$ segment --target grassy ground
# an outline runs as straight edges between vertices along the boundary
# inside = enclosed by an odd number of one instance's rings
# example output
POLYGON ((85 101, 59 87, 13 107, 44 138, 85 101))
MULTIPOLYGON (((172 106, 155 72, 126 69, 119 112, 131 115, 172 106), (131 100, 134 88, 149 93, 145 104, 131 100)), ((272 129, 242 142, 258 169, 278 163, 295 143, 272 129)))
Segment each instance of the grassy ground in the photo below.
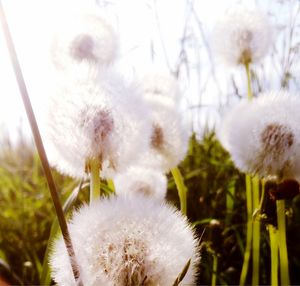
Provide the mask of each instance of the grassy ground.
MULTIPOLYGON (((244 254, 246 221, 244 175, 239 173, 234 167, 229 156, 221 147, 214 134, 205 134, 203 141, 199 142, 192 136, 187 156, 179 167, 183 174, 188 190, 188 216, 191 222, 195 224, 199 236, 202 236, 201 245, 202 262, 199 271, 198 283, 202 285, 211 283, 213 271, 213 262, 217 263, 217 269, 216 274, 217 284, 230 285, 238 284, 244 254)), ((0 272, 9 282, 19 285, 40 285, 40 278, 45 251, 54 217, 54 212, 39 160, 33 147, 29 144, 21 140, 16 146, 12 146, 8 141, 3 143, 0 159, 0 272)), ((288 244, 290 268, 292 284, 300 284, 300 275, 297 271, 300 266, 300 199, 298 195, 294 200, 288 203, 288 244)), ((266 229, 263 224, 262 229, 261 254, 261 267, 260 278, 261 284, 270 284, 270 257, 268 237, 266 229)), ((79 184, 69 178, 65 178, 54 172, 56 184, 59 188, 62 200, 65 201, 72 191, 79 184)), ((172 203, 179 207, 179 202, 174 181, 170 175, 167 199, 172 203)), ((87 192, 84 188, 76 201, 78 205, 87 198, 87 192)), ((252 281, 250 274, 248 282, 252 281)))

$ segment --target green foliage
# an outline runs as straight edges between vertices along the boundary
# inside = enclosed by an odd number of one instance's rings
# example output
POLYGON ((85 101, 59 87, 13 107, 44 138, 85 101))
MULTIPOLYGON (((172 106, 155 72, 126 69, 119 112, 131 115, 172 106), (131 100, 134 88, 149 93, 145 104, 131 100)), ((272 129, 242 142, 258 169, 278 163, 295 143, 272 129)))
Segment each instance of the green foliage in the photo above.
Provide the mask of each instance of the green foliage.
MULTIPOLYGON (((238 284, 244 252, 246 231, 245 177, 234 167, 229 155, 221 146, 217 140, 214 133, 207 133, 199 142, 193 134, 190 140, 188 155, 179 167, 188 190, 187 197, 187 212, 189 220, 193 223, 201 240, 200 250, 202 259, 199 269, 198 283, 202 285, 211 284, 213 271, 213 258, 217 258, 216 284, 233 285, 238 284)), ((2 145, 2 151, 0 157, 0 274, 4 275, 9 282, 19 285, 39 285, 41 281, 44 257, 55 215, 50 196, 40 163, 35 151, 31 144, 21 141, 14 147, 8 142, 2 145)), ((300 281, 297 270, 300 266, 300 247, 298 246, 300 221, 300 199, 298 195, 288 206, 288 249, 292 283, 296 284, 300 281)), ((262 225, 261 254, 261 265, 260 282, 266 284, 270 283, 270 257, 268 233, 262 225)), ((54 172, 56 182, 61 195, 62 203, 68 199, 78 184, 69 178, 63 177, 54 172)), ((167 199, 180 208, 176 186, 172 176, 170 174, 167 199)), ((85 184, 79 194, 75 206, 87 200, 88 188, 85 184)), ((48 272, 44 265, 43 281, 47 281, 48 272)), ((100 184, 105 193, 110 191, 106 184, 100 184)))
MULTIPOLYGON (((189 220, 193 223, 201 240, 201 260, 198 278, 198 285, 210 285, 212 281, 213 267, 213 259, 216 255, 218 259, 217 284, 228 285, 238 285, 245 248, 247 215, 246 210, 245 175, 240 173, 234 166, 229 155, 221 146, 213 132, 208 132, 199 142, 193 134, 190 140, 188 155, 179 167, 183 175, 188 191, 187 197, 188 203, 187 212, 189 220)), ((299 284, 300 279, 298 271, 300 264, 300 246, 295 242, 300 240, 299 228, 300 224, 300 196, 296 196, 293 201, 289 201, 288 212, 288 227, 287 232, 289 261, 292 284, 299 284)), ((270 284, 270 248, 266 225, 262 225, 260 273, 260 283, 270 284)), ((167 198, 179 207, 177 191, 173 180, 170 176, 168 194, 167 198)), ((247 278, 247 283, 251 284, 251 274, 247 278)), ((250 266, 249 274, 253 270, 250 266)))
MULTIPOLYGON (((219 259, 219 270, 217 274, 217 284, 227 281, 228 284, 238 284, 240 267, 244 244, 244 237, 243 233, 246 220, 244 182, 244 175, 240 174, 233 164, 228 153, 223 149, 217 140, 214 133, 206 133, 200 143, 194 135, 190 138, 189 151, 187 156, 180 166, 188 191, 187 197, 188 203, 188 217, 194 224, 198 232, 199 237, 202 237, 201 249, 202 261, 199 271, 199 283, 204 284, 211 284, 213 258, 212 254, 216 254, 219 259)), ((170 179, 168 198, 178 205, 178 200, 172 179, 170 179)))
MULTIPOLYGON (((40 161, 32 145, 21 140, 15 147, 10 144, 5 144, 0 155, 0 250, 1 259, 11 268, 0 266, 0 271, 13 283, 27 285, 35 285, 39 284, 39 277, 52 223, 54 221, 55 215, 47 185, 41 166, 40 161)), ((55 174, 55 180, 61 193, 62 201, 66 198, 77 183, 55 174)))

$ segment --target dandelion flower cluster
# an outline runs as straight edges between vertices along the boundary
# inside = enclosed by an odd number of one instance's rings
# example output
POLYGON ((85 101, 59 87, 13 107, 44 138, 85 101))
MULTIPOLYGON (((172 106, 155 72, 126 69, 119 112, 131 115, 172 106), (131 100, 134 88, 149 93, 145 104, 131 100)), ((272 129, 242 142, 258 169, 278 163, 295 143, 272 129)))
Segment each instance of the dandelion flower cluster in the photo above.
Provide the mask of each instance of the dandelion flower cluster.
POLYGON ((240 5, 240 7, 231 9, 220 20, 215 27, 213 38, 213 46, 216 52, 224 62, 230 65, 247 64, 259 61, 261 59, 265 56, 269 49, 272 41, 272 30, 267 18, 260 10, 248 10, 240 5))
MULTIPOLYGON (((189 259, 191 259, 191 265, 183 281, 183 285, 192 284, 194 280, 194 267, 198 260, 197 251, 198 247, 193 231, 189 226, 186 219, 177 211, 173 207, 147 199, 142 196, 130 197, 121 196, 95 201, 89 206, 82 207, 79 211, 75 212, 69 226, 71 236, 80 271, 83 284, 92 286, 105 285, 123 286, 138 285, 172 285, 178 275, 183 269, 189 259)), ((54 280, 61 286, 76 285, 73 276, 66 249, 63 241, 60 237, 53 246, 53 250, 50 261, 54 280)))
POLYGON ((103 177, 112 177, 115 172, 120 172, 137 157, 136 154, 148 148, 151 129, 150 121, 147 116, 148 110, 134 86, 127 83, 113 70, 107 70, 105 74, 101 73, 95 80, 76 82, 72 84, 67 83, 58 87, 51 99, 47 116, 47 126, 45 138, 50 163, 64 174, 81 178, 85 176, 85 166, 89 159, 98 159, 101 164, 103 177))
POLYGON ((123 195, 123 194, 135 196, 138 194, 141 194, 149 198, 156 199, 162 201, 165 197, 167 189, 167 179, 165 175, 158 171, 153 169, 137 166, 133 166, 128 168, 126 172, 119 174, 114 178, 115 189, 117 195, 123 195))
POLYGON ((243 100, 229 112, 229 115, 225 119, 220 132, 220 139, 231 154, 236 166, 244 172, 248 173, 257 174, 263 177, 270 175, 280 177, 294 177, 299 174, 300 160, 299 152, 300 144, 300 115, 298 111, 300 107, 300 99, 285 92, 263 94, 251 101, 243 100))
POLYGON ((149 106, 152 125, 152 132, 150 146, 151 147, 147 154, 143 154, 141 159, 145 165, 151 168, 157 168, 165 172, 166 172, 178 165, 178 164, 183 158, 187 149, 188 135, 186 126, 180 113, 178 105, 179 95, 179 87, 174 78, 165 76, 153 75, 153 76, 145 77, 146 80, 148 78, 152 80, 147 80, 142 83, 142 87, 145 95, 145 99, 149 106), (154 78, 156 79, 154 84, 154 78))

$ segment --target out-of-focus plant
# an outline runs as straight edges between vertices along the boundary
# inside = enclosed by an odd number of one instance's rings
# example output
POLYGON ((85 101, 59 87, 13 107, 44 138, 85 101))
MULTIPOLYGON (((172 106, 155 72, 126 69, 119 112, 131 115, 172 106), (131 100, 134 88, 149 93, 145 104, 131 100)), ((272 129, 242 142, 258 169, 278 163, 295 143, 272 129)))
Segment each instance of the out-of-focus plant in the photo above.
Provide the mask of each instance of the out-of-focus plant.
MULTIPOLYGON (((10 282, 18 285, 39 284, 39 278, 42 267, 43 258, 50 232, 50 228, 54 218, 54 214, 46 180, 45 180, 40 162, 32 144, 26 141, 21 138, 18 142, 13 144, 8 140, 3 141, 2 148, 0 156, 0 255, 2 260, 11 267, 8 270, 2 263, 1 272, 9 276, 10 282)), ((78 182, 75 182, 68 178, 55 174, 55 178, 57 182, 61 187, 61 196, 64 201, 78 182)))

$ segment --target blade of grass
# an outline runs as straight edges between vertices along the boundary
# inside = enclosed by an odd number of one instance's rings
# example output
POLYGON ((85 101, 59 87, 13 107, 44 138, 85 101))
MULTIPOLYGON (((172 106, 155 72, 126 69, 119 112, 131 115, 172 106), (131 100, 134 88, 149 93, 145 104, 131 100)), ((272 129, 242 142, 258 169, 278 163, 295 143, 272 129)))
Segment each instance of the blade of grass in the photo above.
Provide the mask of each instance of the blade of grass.
POLYGON ((182 280, 183 280, 185 276, 188 271, 188 270, 190 266, 191 260, 190 258, 187 263, 184 267, 182 271, 178 276, 173 284, 173 286, 178 286, 182 280))
POLYGON ((7 271, 18 284, 19 285, 24 285, 23 281, 22 281, 21 277, 19 277, 16 273, 15 274, 12 270, 10 266, 7 262, 0 258, 0 266, 7 271))
POLYGON ((71 265, 75 280, 81 285, 79 269, 76 259, 75 254, 73 247, 72 242, 59 198, 58 194, 50 168, 49 164, 44 147, 40 134, 36 120, 28 94, 26 86, 21 69, 14 46, 7 22, 2 3, 2 1, 0 0, 0 18, 3 30, 11 60, 23 102, 30 125, 33 135, 34 139, 41 161, 52 199, 63 236, 70 260, 71 265))
POLYGON ((112 193, 115 193, 115 188, 114 183, 112 179, 108 179, 107 182, 107 184, 110 189, 112 193))
POLYGON ((171 170, 171 172, 172 174, 176 185, 180 201, 180 205, 181 211, 185 216, 187 213, 187 189, 184 183, 184 181, 180 171, 177 166, 171 170))
POLYGON ((230 224, 231 219, 233 211, 234 204, 235 186, 235 180, 232 180, 229 185, 228 188, 226 195, 226 219, 225 217, 226 224, 230 224))
POLYGON ((210 221, 214 219, 212 218, 204 218, 206 219, 199 220, 195 222, 192 223, 193 228, 194 227, 198 225, 206 224, 212 222, 210 221))

